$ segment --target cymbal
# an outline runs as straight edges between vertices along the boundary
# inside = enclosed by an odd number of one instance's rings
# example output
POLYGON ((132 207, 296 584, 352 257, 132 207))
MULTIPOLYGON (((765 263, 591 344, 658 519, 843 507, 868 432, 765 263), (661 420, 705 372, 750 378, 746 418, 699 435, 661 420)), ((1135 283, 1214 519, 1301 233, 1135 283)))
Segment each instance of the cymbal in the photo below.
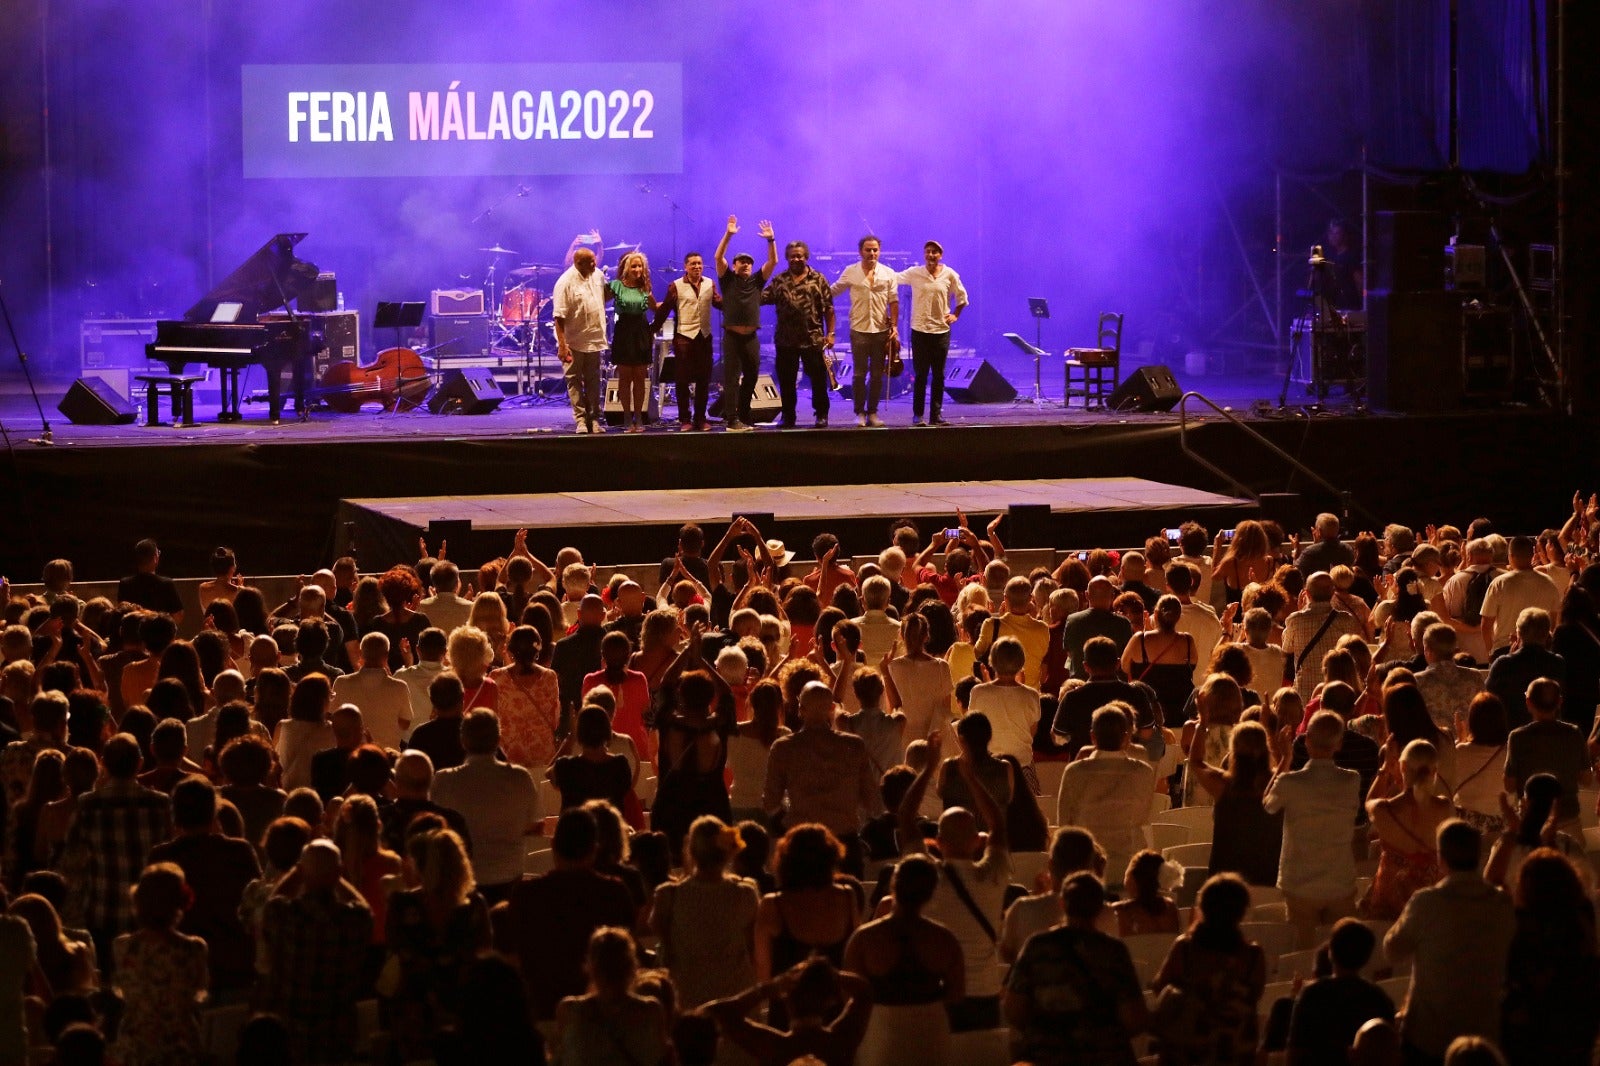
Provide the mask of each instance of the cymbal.
POLYGON ((484 253, 508 255, 517 254, 514 250, 502 247, 497 245, 492 247, 477 249, 484 253))
POLYGON ((627 250, 631 251, 636 250, 641 246, 638 242, 631 243, 627 242, 621 242, 616 244, 608 246, 604 246, 604 250, 610 251, 623 250, 627 250))
POLYGON ((535 264, 526 264, 506 272, 508 277, 530 277, 542 273, 553 273, 560 272, 563 268, 557 265, 535 264))

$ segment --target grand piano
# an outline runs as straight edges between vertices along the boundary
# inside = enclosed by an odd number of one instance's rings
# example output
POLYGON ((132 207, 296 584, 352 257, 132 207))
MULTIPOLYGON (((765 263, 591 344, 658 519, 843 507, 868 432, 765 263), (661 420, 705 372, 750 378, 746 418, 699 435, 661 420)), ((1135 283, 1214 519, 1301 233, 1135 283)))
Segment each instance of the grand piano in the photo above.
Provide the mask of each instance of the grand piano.
POLYGON ((172 375, 181 374, 188 363, 219 368, 222 381, 220 422, 241 422, 241 375, 250 367, 261 366, 265 371, 270 419, 278 423, 283 409, 282 382, 284 368, 291 369, 296 413, 302 420, 307 417, 306 391, 314 355, 323 340, 314 319, 290 313, 287 319, 259 322, 262 315, 281 309, 288 311, 291 301, 312 298, 318 267, 297 257, 294 250, 306 233, 276 234, 185 313, 183 319, 158 321, 155 341, 146 346, 147 358, 166 365, 172 375))

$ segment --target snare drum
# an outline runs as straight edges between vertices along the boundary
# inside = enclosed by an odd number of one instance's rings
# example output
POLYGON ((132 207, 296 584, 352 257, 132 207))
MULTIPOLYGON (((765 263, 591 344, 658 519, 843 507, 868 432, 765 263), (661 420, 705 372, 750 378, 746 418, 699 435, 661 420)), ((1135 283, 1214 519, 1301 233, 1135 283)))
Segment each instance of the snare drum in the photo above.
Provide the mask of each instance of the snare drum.
POLYGON ((540 306, 544 303, 544 294, 538 290, 525 286, 508 291, 503 295, 501 303, 501 315, 503 323, 514 324, 536 321, 540 306))

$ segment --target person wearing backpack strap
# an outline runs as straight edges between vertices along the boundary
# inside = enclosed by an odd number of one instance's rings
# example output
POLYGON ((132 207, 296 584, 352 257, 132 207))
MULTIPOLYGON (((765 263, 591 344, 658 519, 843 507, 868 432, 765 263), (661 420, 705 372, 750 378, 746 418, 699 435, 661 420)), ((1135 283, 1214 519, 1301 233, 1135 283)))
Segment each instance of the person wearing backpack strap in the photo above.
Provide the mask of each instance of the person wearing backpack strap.
POLYGON ((1464 547, 1464 563, 1446 583, 1430 606, 1457 631, 1460 650, 1469 653, 1478 663, 1488 663, 1488 649, 1482 614, 1482 605, 1492 582, 1501 572, 1493 567, 1493 550, 1485 539, 1470 540, 1464 547))
MULTIPOLYGON (((952 1033, 1000 1028, 1000 977, 998 943, 1006 890, 1011 879, 1011 865, 1004 813, 980 781, 970 760, 965 754, 954 763, 968 787, 983 823, 991 827, 989 834, 979 833, 973 812, 957 806, 944 811, 938 823, 937 842, 941 857, 939 884, 923 915, 952 930, 960 944, 965 962, 965 999, 948 1007, 952 1033)), ((942 733, 928 737, 929 759, 898 808, 902 855, 925 853, 928 847, 918 827, 920 807, 935 768, 941 764, 942 733)))

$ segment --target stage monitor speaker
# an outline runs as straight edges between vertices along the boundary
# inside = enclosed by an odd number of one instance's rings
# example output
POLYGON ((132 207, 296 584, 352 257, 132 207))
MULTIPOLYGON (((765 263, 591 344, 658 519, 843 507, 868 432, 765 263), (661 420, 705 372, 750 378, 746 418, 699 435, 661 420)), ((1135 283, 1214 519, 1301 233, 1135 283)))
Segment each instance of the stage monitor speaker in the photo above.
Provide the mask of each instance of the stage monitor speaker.
POLYGON ((488 414, 495 410, 504 399, 504 394, 490 371, 485 368, 471 368, 464 370, 449 370, 442 381, 428 396, 426 404, 431 414, 456 413, 471 415, 488 414))
POLYGON ((1119 411, 1154 412, 1170 411, 1181 400, 1182 390, 1169 366, 1159 365, 1135 368, 1110 396, 1107 402, 1109 408, 1119 411))
MULTIPOLYGON (((1006 403, 1016 399, 1017 391, 992 363, 979 356, 950 356, 946 362, 945 393, 956 403, 1006 403)), ((912 376, 909 364, 904 378, 912 376)))
MULTIPOLYGON (((605 382, 605 391, 603 407, 605 420, 608 425, 622 425, 624 416, 619 389, 619 383, 615 378, 605 382)), ((659 421, 661 399, 665 386, 651 385, 647 390, 647 408, 645 421, 650 424, 659 421)))
MULTIPOLYGON (((757 376, 751 407, 752 422, 757 424, 775 419, 782 413, 782 400, 778 388, 772 375, 763 373, 757 376)), ((708 406, 708 415, 725 419, 723 412, 723 397, 726 393, 720 393, 708 406)))
POLYGON ((1007 522, 1005 534, 1006 543, 1021 548, 1044 548, 1053 546, 1054 541, 1051 535, 1052 508, 1050 504, 1026 503, 1012 503, 1007 510, 1007 522))
POLYGON ((1369 276, 1366 283, 1369 290, 1386 290, 1396 292, 1434 292, 1445 288, 1445 250, 1449 237, 1448 223, 1444 215, 1436 212, 1404 211, 1400 212, 1378 212, 1373 216, 1372 241, 1368 256, 1369 276))
POLYGON ((431 343, 434 349, 430 354, 436 357, 463 356, 485 356, 489 353, 491 337, 491 322, 486 315, 470 316, 436 317, 431 320, 431 343))
POLYGON ((1460 404, 1464 388, 1461 349, 1461 295, 1449 292, 1396 292, 1374 291, 1368 293, 1368 401, 1377 408, 1396 412, 1454 411, 1460 404))
POLYGON ((93 377, 76 379, 57 408, 74 425, 132 425, 136 418, 134 407, 103 380, 93 377))

